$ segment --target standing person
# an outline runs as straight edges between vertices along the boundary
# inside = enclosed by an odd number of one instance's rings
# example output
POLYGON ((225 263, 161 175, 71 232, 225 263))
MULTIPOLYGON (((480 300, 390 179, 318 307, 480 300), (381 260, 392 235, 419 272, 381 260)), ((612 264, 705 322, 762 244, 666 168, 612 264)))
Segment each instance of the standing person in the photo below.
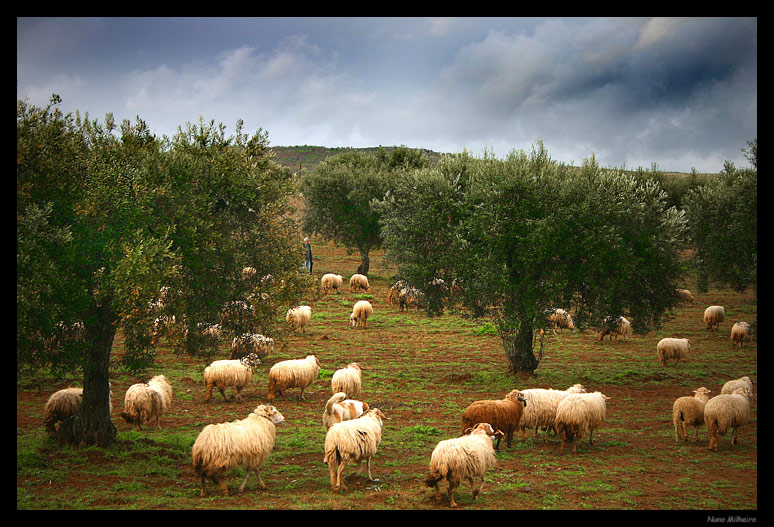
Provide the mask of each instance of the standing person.
POLYGON ((303 241, 305 253, 305 267, 312 275, 313 262, 311 245, 310 245, 308 237, 305 237, 303 241))

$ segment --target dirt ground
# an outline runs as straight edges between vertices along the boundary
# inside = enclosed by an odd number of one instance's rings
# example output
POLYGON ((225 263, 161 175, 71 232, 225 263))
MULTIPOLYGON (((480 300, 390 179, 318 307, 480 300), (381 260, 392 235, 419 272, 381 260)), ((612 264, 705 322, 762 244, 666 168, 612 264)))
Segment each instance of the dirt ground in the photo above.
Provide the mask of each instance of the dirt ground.
MULTIPOLYGON (((725 323, 722 336, 708 337, 703 328, 692 329, 699 341, 697 354, 722 351, 726 357, 681 365, 689 379, 678 384, 676 369, 638 368, 639 361, 655 359, 654 336, 635 336, 629 341, 596 343, 594 332, 551 337, 588 352, 569 354, 548 353, 534 378, 513 379, 514 386, 543 387, 552 370, 575 371, 579 383, 596 377, 614 361, 620 382, 592 386, 610 397, 608 420, 595 435, 595 446, 584 440, 576 455, 560 451, 560 441, 552 435, 548 443, 515 437, 513 448, 502 446, 496 470, 491 471, 481 498, 473 502, 467 482, 455 493, 461 509, 664 510, 757 510, 757 384, 752 421, 739 430, 739 446, 731 447, 729 434, 721 439, 719 452, 708 451, 706 428, 701 428, 699 444, 675 442, 671 422, 671 401, 704 384, 716 393, 733 370, 757 378, 757 342, 743 350, 732 350, 725 336, 731 324, 725 323), (622 357, 631 357, 632 367, 620 366, 622 357)), ((380 407, 390 419, 385 422, 384 438, 398 427, 423 424, 440 430, 423 452, 406 452, 397 438, 385 443, 371 465, 378 484, 351 473, 346 480, 348 490, 335 497, 327 486, 328 469, 321 462, 321 452, 293 454, 289 438, 296 423, 317 422, 330 390, 324 381, 315 382, 302 402, 295 391, 276 401, 288 423, 279 428, 274 462, 261 473, 269 489, 260 491, 252 478, 244 494, 221 498, 210 482, 207 499, 202 500, 190 459, 177 459, 178 478, 144 477, 152 493, 182 495, 152 508, 403 509, 447 509, 448 503, 432 504, 432 491, 422 484, 433 443, 458 434, 459 423, 448 420, 444 407, 464 408, 475 399, 503 397, 502 391, 478 384, 469 372, 439 366, 453 349, 454 363, 468 365, 495 364, 494 372, 505 370, 504 355, 496 337, 478 337, 479 346, 459 346, 460 336, 441 327, 432 331, 415 331, 407 342, 404 330, 387 324, 396 313, 386 303, 388 280, 379 258, 372 258, 372 272, 382 273, 372 289, 375 312, 383 315, 366 331, 352 331, 343 319, 314 321, 307 334, 292 335, 282 350, 266 361, 266 372, 271 364, 303 349, 314 350, 329 370, 355 360, 373 368, 365 375, 390 386, 371 391, 369 404, 380 407), (400 374, 401 365, 422 361, 428 365, 419 385, 400 374), (307 467, 301 472, 279 470, 291 466, 307 467)), ((56 502, 56 496, 83 495, 127 481, 124 474, 111 475, 109 468, 116 461, 97 450, 87 452, 90 467, 105 466, 101 476, 78 477, 77 470, 57 481, 38 481, 32 475, 17 476, 17 504, 20 489, 56 502)), ((238 416, 265 397, 265 377, 260 377, 245 393, 245 403, 238 408, 216 396, 208 403, 199 396, 176 398, 173 409, 163 417, 163 428, 171 430, 217 421, 217 415, 238 416)), ((42 409, 50 393, 66 385, 54 381, 41 386, 23 379, 17 381, 17 436, 42 429, 42 409)), ((696 324, 695 318, 709 302, 723 301, 731 311, 749 303, 749 296, 726 293, 720 298, 701 297, 673 324, 696 324)), ((337 247, 318 248, 318 273, 356 268, 356 259, 337 247)), ((113 420, 121 432, 129 428, 120 417, 124 390, 135 380, 116 374, 113 420)), ((132 507, 132 497, 118 493, 90 501, 89 509, 132 507)), ((180 394, 197 394, 202 391, 201 382, 190 376, 178 379, 174 390, 180 394)), ((73 455, 51 442, 40 452, 50 464, 73 455)), ((159 363, 190 364, 192 371, 200 367, 195 359, 161 353, 159 363)), ((351 296, 347 293, 313 307, 318 312, 337 309, 336 303, 351 296)), ((140 440, 158 445, 154 431, 148 429, 140 440)), ((242 477, 235 475, 228 484, 233 495, 242 477)), ((427 320, 423 313, 411 313, 418 321, 427 320)), ((56 508, 69 508, 63 501, 56 508)))

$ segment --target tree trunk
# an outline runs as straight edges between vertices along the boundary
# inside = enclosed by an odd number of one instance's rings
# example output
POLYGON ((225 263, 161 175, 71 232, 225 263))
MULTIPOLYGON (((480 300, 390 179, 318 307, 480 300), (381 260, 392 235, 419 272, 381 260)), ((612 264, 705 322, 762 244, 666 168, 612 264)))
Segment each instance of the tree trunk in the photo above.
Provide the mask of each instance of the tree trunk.
POLYGON ((107 324, 102 327, 89 332, 90 340, 92 344, 84 362, 83 400, 78 412, 72 422, 72 428, 67 435, 72 442, 81 446, 93 445, 102 447, 110 445, 116 438, 117 430, 111 419, 110 412, 110 399, 111 395, 109 379, 109 368, 111 351, 115 334, 115 330, 112 324, 107 324))
POLYGON ((357 269, 357 273, 367 276, 369 271, 370 266, 369 249, 360 249, 361 261, 360 265, 357 269))
POLYGON ((537 358, 534 353, 533 331, 531 327, 530 328, 515 330, 509 330, 500 325, 498 331, 502 340, 504 349, 509 362, 509 373, 524 374, 532 375, 537 368, 542 357, 542 342, 540 353, 537 358))

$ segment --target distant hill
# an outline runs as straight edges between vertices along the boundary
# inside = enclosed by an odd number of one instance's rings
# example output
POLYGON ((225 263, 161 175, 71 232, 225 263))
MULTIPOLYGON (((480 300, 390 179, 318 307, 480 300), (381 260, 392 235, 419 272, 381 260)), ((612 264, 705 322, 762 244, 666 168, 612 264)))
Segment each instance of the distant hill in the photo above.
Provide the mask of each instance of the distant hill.
MULTIPOLYGON (((397 147, 393 146, 382 146, 362 148, 341 147, 335 148, 330 148, 322 146, 304 145, 299 146, 271 146, 270 150, 274 152, 275 156, 274 161, 278 164, 291 170, 298 173, 306 173, 330 156, 350 151, 377 152, 381 147, 388 152, 397 147)), ((432 151, 425 149, 431 160, 436 161, 441 158, 442 153, 432 151)), ((663 175, 683 177, 691 175, 688 173, 665 171, 663 175)), ((712 175, 710 174, 699 174, 702 175, 712 175)))
MULTIPOLYGON (((281 166, 286 167, 295 172, 305 173, 307 172, 330 156, 346 152, 353 151, 375 152, 382 148, 388 152, 397 147, 393 146, 384 146, 361 148, 352 148, 348 147, 332 148, 322 146, 304 145, 299 146, 271 146, 270 150, 274 152, 275 156, 274 161, 281 166)), ((440 153, 426 150, 432 161, 436 161, 441 157, 440 153)))

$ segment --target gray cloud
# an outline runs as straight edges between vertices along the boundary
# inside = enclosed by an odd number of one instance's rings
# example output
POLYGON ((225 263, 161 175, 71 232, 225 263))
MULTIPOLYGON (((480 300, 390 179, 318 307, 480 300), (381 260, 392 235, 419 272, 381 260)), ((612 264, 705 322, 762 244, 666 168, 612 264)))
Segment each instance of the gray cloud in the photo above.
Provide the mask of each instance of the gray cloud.
POLYGON ((649 166, 654 162, 666 170, 718 171, 726 159, 745 165, 740 149, 757 134, 757 20, 748 18, 668 19, 395 19, 20 19, 17 23, 17 95, 43 105, 53 91, 62 95, 65 110, 89 111, 92 118, 112 111, 118 119, 140 115, 156 133, 173 134, 177 126, 202 116, 231 126, 241 117, 247 129, 268 129, 272 145, 321 144, 328 146, 366 146, 398 144, 451 152, 466 149, 478 153, 487 148, 502 156, 512 149, 527 149, 540 138, 554 158, 578 164, 593 153, 604 166, 649 166))

